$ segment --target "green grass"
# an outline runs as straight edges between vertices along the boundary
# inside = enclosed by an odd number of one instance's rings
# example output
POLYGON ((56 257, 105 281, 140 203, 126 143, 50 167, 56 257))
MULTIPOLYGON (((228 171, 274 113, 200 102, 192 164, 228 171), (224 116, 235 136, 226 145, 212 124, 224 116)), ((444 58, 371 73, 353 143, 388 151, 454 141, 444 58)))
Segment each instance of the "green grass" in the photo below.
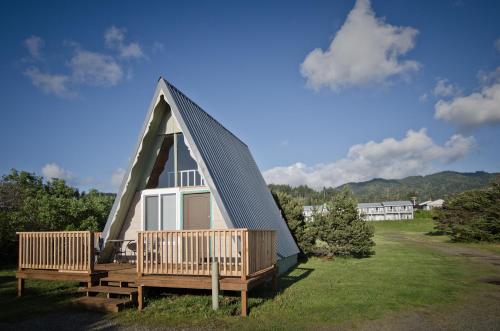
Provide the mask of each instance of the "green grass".
POLYGON ((119 320, 125 323, 138 323, 142 325, 166 325, 184 327, 194 326, 223 327, 242 330, 265 329, 306 329, 327 327, 333 324, 356 323, 381 317, 387 313, 440 304, 449 304, 455 302, 468 293, 488 285, 477 282, 478 278, 493 272, 489 267, 470 263, 461 258, 448 256, 410 242, 387 239, 384 234, 398 233, 418 234, 423 235, 434 228, 431 220, 420 220, 416 222, 376 222, 376 253, 373 257, 362 259, 344 259, 326 260, 315 258, 301 264, 289 274, 281 279, 282 292, 273 298, 266 298, 265 294, 270 292, 269 287, 253 293, 249 301, 251 319, 243 319, 233 315, 239 313, 239 303, 237 298, 229 298, 222 303, 220 312, 211 312, 210 296, 169 296, 150 298, 146 308, 141 314, 131 309, 119 315, 119 320))
MULTIPOLYGON (((403 239, 409 236, 436 239, 424 233, 434 230, 432 220, 423 220, 409 222, 374 222, 376 229, 376 254, 369 258, 359 259, 339 258, 332 260, 311 258, 280 279, 281 292, 273 298, 268 285, 251 292, 249 300, 250 318, 239 317, 239 296, 229 296, 228 292, 221 299, 221 308, 218 312, 211 311, 211 297, 209 292, 169 292, 165 290, 150 291, 146 298, 146 307, 141 313, 134 309, 128 309, 111 317, 115 322, 132 325, 207 328, 222 328, 243 330, 268 329, 311 329, 360 324, 366 321, 384 317, 390 314, 425 307, 449 306, 466 299, 469 295, 491 290, 493 285, 477 281, 481 278, 495 276, 493 267, 472 261, 463 257, 446 255, 416 241, 403 239)), ((15 285, 12 269, 0 271, 0 317, 12 319, 29 314, 61 309, 75 290, 75 283, 32 281, 27 283, 27 296, 21 299, 15 298, 15 285)))
POLYGON ((382 234, 391 232, 406 233, 416 233, 423 234, 435 231, 434 230, 435 223, 432 219, 426 218, 421 219, 417 219, 409 221, 378 221, 370 223, 375 225, 375 229, 377 234, 382 234))
POLYGON ((15 272, 15 268, 11 267, 2 267, 0 270, 0 321, 14 321, 38 314, 54 311, 67 308, 67 304, 76 292, 78 284, 74 282, 52 281, 44 281, 34 280, 26 281, 26 295, 20 299, 16 297, 17 294, 15 272))

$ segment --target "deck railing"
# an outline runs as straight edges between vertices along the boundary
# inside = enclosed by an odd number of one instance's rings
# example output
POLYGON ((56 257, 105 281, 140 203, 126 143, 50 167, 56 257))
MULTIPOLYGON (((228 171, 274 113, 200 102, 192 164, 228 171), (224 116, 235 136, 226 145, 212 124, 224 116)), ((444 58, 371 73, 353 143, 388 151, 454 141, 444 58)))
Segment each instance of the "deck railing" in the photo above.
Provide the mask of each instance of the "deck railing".
POLYGON ((62 231, 60 232, 18 232, 19 240, 18 249, 18 266, 19 270, 24 269, 39 269, 78 272, 85 272, 92 273, 94 266, 94 241, 95 235, 89 231, 62 231))
POLYGON ((211 262, 219 262, 219 275, 224 276, 233 276, 245 278, 256 272, 273 266, 276 262, 276 236, 274 230, 223 229, 225 230, 194 230, 172 231, 142 231, 138 232, 137 265, 137 272, 141 275, 211 275, 211 262))

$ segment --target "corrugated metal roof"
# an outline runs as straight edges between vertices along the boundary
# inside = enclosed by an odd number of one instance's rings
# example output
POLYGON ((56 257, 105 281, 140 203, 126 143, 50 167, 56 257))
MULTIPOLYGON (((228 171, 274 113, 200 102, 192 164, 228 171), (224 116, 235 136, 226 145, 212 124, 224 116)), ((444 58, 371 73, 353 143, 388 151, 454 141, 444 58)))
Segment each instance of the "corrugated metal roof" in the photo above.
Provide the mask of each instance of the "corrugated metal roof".
POLYGON ((277 231, 278 247, 278 254, 282 257, 293 255, 299 252, 298 248, 274 201, 272 196, 248 148, 244 143, 170 83, 164 80, 172 98, 169 102, 174 113, 200 164, 201 170, 223 214, 227 216, 235 228, 266 229, 273 229, 277 231))
POLYGON ((381 203, 385 206, 406 206, 410 205, 411 206, 413 205, 412 202, 408 201, 385 201, 381 203))
POLYGON ((358 203, 358 208, 367 208, 382 207, 382 203, 358 203))

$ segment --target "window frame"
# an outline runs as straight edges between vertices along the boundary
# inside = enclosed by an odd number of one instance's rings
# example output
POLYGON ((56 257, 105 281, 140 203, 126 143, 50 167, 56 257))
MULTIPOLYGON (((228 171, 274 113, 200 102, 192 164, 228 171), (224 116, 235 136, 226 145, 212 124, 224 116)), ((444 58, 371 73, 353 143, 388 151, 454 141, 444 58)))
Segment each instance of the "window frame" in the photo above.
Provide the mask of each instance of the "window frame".
POLYGON ((166 231, 162 227, 162 213, 163 209, 162 198, 161 200, 162 195, 170 195, 175 194, 175 203, 176 207, 175 218, 175 230, 181 230, 180 210, 181 198, 181 192, 179 187, 175 187, 171 188, 162 188, 146 189, 141 191, 141 212, 142 216, 141 221, 141 231, 148 231, 145 229, 146 221, 146 210, 145 205, 146 197, 151 196, 156 196, 158 199, 158 231, 166 231))

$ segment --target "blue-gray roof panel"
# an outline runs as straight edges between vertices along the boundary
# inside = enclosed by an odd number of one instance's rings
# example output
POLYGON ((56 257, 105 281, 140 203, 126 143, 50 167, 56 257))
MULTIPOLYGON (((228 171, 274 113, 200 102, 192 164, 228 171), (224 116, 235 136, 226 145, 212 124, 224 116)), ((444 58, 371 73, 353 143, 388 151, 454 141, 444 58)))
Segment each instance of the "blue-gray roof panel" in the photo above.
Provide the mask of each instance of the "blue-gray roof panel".
POLYGON ((165 81, 179 112, 182 122, 186 127, 200 156, 203 160, 224 208, 234 227, 238 228, 261 229, 273 229, 277 231, 278 247, 278 254, 282 257, 293 255, 299 252, 298 248, 274 201, 272 196, 248 148, 244 143, 171 84, 165 81))

